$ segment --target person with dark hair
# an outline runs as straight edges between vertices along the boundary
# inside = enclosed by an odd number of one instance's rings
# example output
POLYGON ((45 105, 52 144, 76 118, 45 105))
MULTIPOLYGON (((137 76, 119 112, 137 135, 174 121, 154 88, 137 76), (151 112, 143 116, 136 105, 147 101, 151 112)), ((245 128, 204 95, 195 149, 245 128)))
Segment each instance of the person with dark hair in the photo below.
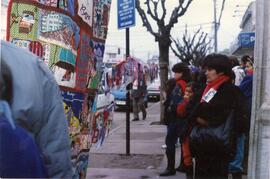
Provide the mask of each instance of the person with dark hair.
POLYGON ((248 55, 244 55, 241 59, 241 66, 244 70, 246 66, 247 61, 248 62, 249 62, 253 64, 253 59, 248 55))
POLYGON ((234 67, 233 70, 237 67, 238 67, 236 72, 235 70, 233 74, 236 80, 235 83, 236 86, 239 86, 238 91, 239 94, 237 96, 239 101, 237 113, 244 114, 244 118, 243 117, 241 117, 246 120, 242 120, 240 126, 236 126, 235 129, 235 151, 231 161, 230 160, 229 169, 229 173, 231 173, 233 179, 241 179, 242 177, 242 172, 244 171, 244 167, 246 167, 246 165, 245 164, 243 168, 244 154, 247 154, 247 150, 245 146, 247 144, 248 132, 249 132, 251 104, 251 94, 249 99, 247 94, 245 93, 246 89, 250 89, 247 91, 252 91, 252 78, 250 74, 252 74, 253 70, 248 66, 252 63, 251 62, 248 58, 250 57, 248 56, 244 56, 243 60, 245 64, 246 67, 247 65, 249 70, 244 71, 241 67, 237 66, 234 67), (242 76, 242 80, 237 82, 237 77, 234 73, 239 75, 239 71, 241 71, 242 76), (251 84, 250 87, 246 88, 246 84, 251 84))
MULTIPOLYGON (((247 104, 248 108, 247 112, 248 120, 248 129, 245 133, 245 144, 243 164, 243 168, 240 168, 243 170, 244 173, 247 169, 248 157, 248 153, 249 133, 251 116, 252 106, 252 98, 253 80, 253 60, 250 58, 249 57, 247 61, 246 59, 245 67, 244 67, 246 75, 239 86, 240 89, 246 98, 247 100, 247 104)), ((240 166, 242 167, 242 165, 240 166)))
POLYGON ((233 56, 229 56, 229 59, 232 65, 232 69, 234 73, 235 77, 234 80, 234 84, 237 86, 239 86, 241 82, 245 76, 245 72, 244 71, 240 65, 238 60, 237 57, 233 56))
POLYGON ((199 98, 201 94, 202 88, 201 90, 201 85, 197 82, 192 81, 192 82, 187 83, 185 92, 184 97, 184 99, 187 103, 185 110, 184 119, 186 122, 186 126, 184 135, 182 135, 180 140, 182 145, 181 146, 181 159, 179 167, 176 168, 177 171, 186 173, 187 177, 188 178, 192 177, 193 171, 192 155, 190 150, 189 139, 189 134, 192 128, 193 121, 190 120, 190 115, 191 115, 199 100, 199 98))
POLYGON ((207 85, 204 90, 199 103, 192 115, 194 119, 195 123, 192 131, 190 137, 190 142, 192 154, 194 156, 196 165, 195 172, 195 178, 228 178, 228 169, 230 158, 231 146, 221 147, 210 140, 211 138, 207 139, 213 143, 209 145, 205 143, 196 143, 193 135, 194 130, 200 128, 205 130, 222 125, 226 122, 228 118, 235 106, 237 94, 235 85, 232 84, 230 79, 232 71, 231 66, 229 59, 226 55, 218 54, 211 54, 206 56, 204 66, 206 70, 207 85))
POLYGON ((172 70, 174 73, 174 78, 176 82, 176 84, 173 89, 171 93, 168 97, 169 101, 168 102, 168 107, 167 112, 171 114, 169 115, 171 118, 169 121, 167 129, 167 133, 165 141, 166 145, 167 167, 165 171, 160 174, 160 176, 168 176, 175 175, 176 172, 175 167, 175 145, 178 138, 182 134, 183 134, 185 127, 185 122, 183 119, 184 110, 186 105, 186 103, 183 98, 185 91, 186 87, 186 83, 190 81, 191 77, 190 70, 186 64, 182 63, 178 63, 173 66, 172 70))
POLYGON ((184 81, 187 82, 191 81, 191 72, 188 66, 184 63, 178 63, 173 66, 172 70, 175 74, 175 78, 177 80, 176 78, 178 78, 179 80, 178 76, 181 76, 180 79, 184 81))
POLYGON ((13 93, 12 77, 11 72, 6 63, 0 60, 0 139, 1 143, 0 148, 0 177, 7 178, 44 178, 48 177, 40 151, 36 145, 32 137, 28 134, 26 130, 15 124, 14 120, 11 113, 10 104, 12 103, 13 93))
POLYGON ((10 70, 4 62, 0 59, 0 99, 3 100, 7 101, 7 102, 11 103, 13 94, 12 78, 10 70))
POLYGON ((131 94, 132 103, 133 111, 133 115, 134 117, 132 121, 139 121, 139 112, 142 111, 142 119, 145 120, 147 115, 145 103, 144 105, 144 99, 147 91, 147 87, 146 82, 145 75, 141 70, 138 75, 137 84, 137 89, 134 89, 135 87, 132 89, 131 94))
POLYGON ((68 125, 64 110, 62 97, 59 88, 51 71, 39 58, 39 57, 13 44, 1 40, 1 57, 2 63, 6 63, 12 75, 13 95, 13 99, 11 102, 11 112, 16 124, 27 130, 29 134, 33 137, 43 156, 45 167, 48 173, 48 178, 72 178, 72 169, 70 149, 70 141, 68 131, 68 125))

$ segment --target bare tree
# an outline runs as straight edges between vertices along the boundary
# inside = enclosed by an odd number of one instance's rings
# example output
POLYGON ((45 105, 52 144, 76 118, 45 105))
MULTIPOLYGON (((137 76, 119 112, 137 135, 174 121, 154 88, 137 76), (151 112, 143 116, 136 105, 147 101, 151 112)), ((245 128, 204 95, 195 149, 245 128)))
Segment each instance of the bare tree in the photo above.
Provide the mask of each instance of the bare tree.
POLYGON ((204 58, 209 50, 212 48, 211 45, 211 40, 207 38, 209 34, 202 32, 200 28, 196 31, 192 37, 189 35, 186 28, 181 41, 177 38, 175 41, 175 39, 171 37, 171 38, 176 49, 175 48, 174 49, 172 43, 171 45, 171 49, 174 53, 180 60, 188 65, 193 65, 198 67, 199 65, 200 60, 204 58))
MULTIPOLYGON (((161 88, 160 101, 164 101, 163 94, 165 83, 168 79, 169 54, 169 48, 171 44, 170 34, 173 26, 178 22, 178 18, 184 15, 188 8, 192 0, 178 0, 178 5, 173 10, 167 24, 165 24, 165 19, 167 12, 165 5, 165 0, 145 0, 144 4, 146 5, 147 13, 149 15, 146 15, 145 11, 140 4, 140 0, 136 0, 136 8, 138 12, 141 17, 143 24, 147 29, 155 38, 158 43, 159 49, 159 60, 160 74, 161 88), (149 20, 150 17, 156 23, 157 27, 157 32, 155 32, 149 20), (158 13, 158 9, 161 9, 161 14, 158 13)), ((163 118, 164 110, 162 104, 161 105, 161 112, 160 119, 162 123, 163 118)))

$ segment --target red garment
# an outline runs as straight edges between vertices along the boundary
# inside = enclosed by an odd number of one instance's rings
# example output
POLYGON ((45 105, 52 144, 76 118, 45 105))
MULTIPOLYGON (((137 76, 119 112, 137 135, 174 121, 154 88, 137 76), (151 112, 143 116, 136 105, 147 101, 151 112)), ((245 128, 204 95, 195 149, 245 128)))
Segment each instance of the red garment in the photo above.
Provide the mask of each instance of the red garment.
POLYGON ((186 87, 186 82, 183 80, 181 79, 175 82, 181 87, 181 88, 183 92, 183 94, 184 94, 186 87))
POLYGON ((200 102, 202 102, 200 103, 204 102, 203 98, 206 93, 212 88, 212 89, 217 90, 221 84, 222 84, 230 79, 228 76, 223 75, 219 77, 219 78, 212 82, 207 84, 206 88, 205 88, 200 102))
MULTIPOLYGON (((177 114, 178 116, 183 117, 185 113, 185 109, 187 104, 188 104, 188 101, 183 100, 183 102, 182 102, 177 105, 177 110, 176 108, 177 114)), ((182 91, 182 98, 184 95, 186 87, 186 83, 185 81, 180 79, 181 80, 179 80, 175 82, 181 87, 182 91)))
POLYGON ((183 156, 183 160, 184 166, 186 166, 187 167, 192 165, 192 155, 190 149, 189 140, 189 136, 187 136, 184 140, 181 146, 182 148, 183 156))

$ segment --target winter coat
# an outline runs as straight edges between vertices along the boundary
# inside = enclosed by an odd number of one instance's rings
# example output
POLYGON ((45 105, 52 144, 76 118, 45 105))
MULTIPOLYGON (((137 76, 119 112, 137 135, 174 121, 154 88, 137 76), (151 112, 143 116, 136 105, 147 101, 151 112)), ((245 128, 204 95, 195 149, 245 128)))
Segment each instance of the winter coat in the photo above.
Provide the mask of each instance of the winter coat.
POLYGON ((208 103, 204 101, 205 102, 200 103, 197 108, 194 115, 195 119, 199 117, 207 121, 210 127, 211 126, 217 126, 225 122, 228 116, 232 109, 235 99, 234 95, 235 91, 235 86, 229 82, 225 82, 217 89, 217 93, 215 95, 208 103))
POLYGON ((147 87, 145 81, 146 80, 143 80, 139 81, 140 85, 139 83, 137 89, 133 89, 131 92, 131 96, 134 100, 135 99, 141 98, 145 96, 147 92, 147 87))
POLYGON ((207 121, 209 126, 218 126, 226 121, 232 109, 234 108, 234 117, 232 123, 232 131, 230 139, 230 151, 220 151, 213 147, 214 146, 209 146, 205 149, 194 146, 191 149, 192 153, 195 158, 196 162, 196 176, 204 178, 226 178, 228 173, 228 167, 230 159, 230 156, 235 156, 236 146, 236 132, 243 132, 240 130, 245 130, 245 124, 247 120, 246 116, 246 107, 245 99, 239 89, 239 88, 234 85, 230 82, 223 82, 217 90, 216 94, 214 96, 208 103, 204 101, 205 102, 198 103, 198 105, 194 111, 194 119, 200 117, 207 121))
POLYGON ((174 88, 170 97, 170 105, 172 112, 176 119, 180 119, 184 116, 185 110, 186 104, 187 106, 187 101, 185 101, 183 97, 185 92, 186 84, 186 82, 182 80, 178 80, 177 82, 176 80, 176 86, 174 88))
POLYGON ((16 123, 27 130, 34 138, 43 155, 45 164, 50 178, 71 178, 72 174, 70 147, 70 142, 68 134, 68 127, 63 107, 63 103, 59 88, 52 73, 49 69, 38 57, 23 49, 7 42, 1 41, 1 58, 9 67, 11 71, 13 80, 13 92, 12 113, 16 123))
POLYGON ((7 178, 44 178, 48 177, 45 167, 38 148, 35 144, 33 139, 26 131, 26 130, 17 125, 14 125, 14 123, 10 123, 6 117, 0 113, 0 142, 1 140, 0 149, 0 177, 7 178))
POLYGON ((234 116, 232 124, 232 145, 234 144, 235 138, 238 134, 244 133, 248 131, 248 125, 249 123, 247 113, 247 104, 246 99, 238 87, 234 85, 229 82, 225 82, 217 89, 217 93, 215 95, 208 103, 206 102, 199 103, 194 110, 194 114, 193 115, 195 123, 196 126, 196 118, 199 117, 207 121, 209 126, 218 126, 225 122, 231 111, 234 107, 234 116))
POLYGON ((248 112, 249 118, 251 117, 251 113, 252 101, 252 89, 253 79, 253 75, 248 75, 246 76, 245 76, 241 83, 239 87, 243 94, 246 96, 248 105, 248 112))
POLYGON ((185 120, 184 119, 185 108, 187 103, 183 98, 186 86, 186 82, 182 80, 177 80, 174 88, 171 93, 171 94, 165 102, 165 110, 164 115, 165 113, 164 119, 165 117, 165 122, 167 125, 171 125, 169 124, 172 123, 172 125, 176 125, 175 129, 177 134, 180 138, 184 138, 183 137, 186 132, 188 122, 185 120))

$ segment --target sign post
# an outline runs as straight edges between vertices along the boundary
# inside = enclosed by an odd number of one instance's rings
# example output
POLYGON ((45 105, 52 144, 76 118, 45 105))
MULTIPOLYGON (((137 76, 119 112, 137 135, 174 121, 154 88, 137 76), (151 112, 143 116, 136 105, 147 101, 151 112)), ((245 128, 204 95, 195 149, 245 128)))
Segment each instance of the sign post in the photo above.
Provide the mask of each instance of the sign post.
MULTIPOLYGON (((129 27, 135 26, 135 0, 118 0, 117 3, 117 4, 118 29, 126 29, 126 61, 130 54, 129 45, 130 44, 129 39, 129 27)), ((126 103, 127 107, 126 114, 126 155, 130 155, 130 105, 130 92, 132 89, 132 83, 128 83, 130 84, 127 84, 126 103)))

